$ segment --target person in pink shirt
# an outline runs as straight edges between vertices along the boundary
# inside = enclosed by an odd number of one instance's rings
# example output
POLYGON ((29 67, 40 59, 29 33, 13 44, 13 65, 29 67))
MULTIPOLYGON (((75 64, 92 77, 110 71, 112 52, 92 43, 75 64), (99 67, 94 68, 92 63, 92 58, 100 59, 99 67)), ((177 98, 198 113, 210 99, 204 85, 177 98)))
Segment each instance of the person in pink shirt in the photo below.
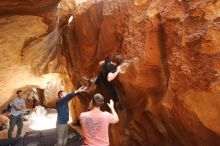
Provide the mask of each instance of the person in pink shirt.
POLYGON ((84 145, 87 146, 109 146, 109 139, 108 130, 109 124, 114 124, 118 122, 119 120, 119 118, 114 108, 114 104, 113 100, 110 100, 110 104, 109 102, 108 105, 111 111, 111 113, 104 111, 106 112, 101 111, 100 108, 104 103, 104 97, 100 94, 98 93, 94 95, 92 100, 91 101, 89 106, 91 110, 90 111, 81 113, 80 118, 81 125, 82 127, 82 131, 85 139, 84 141, 84 145))

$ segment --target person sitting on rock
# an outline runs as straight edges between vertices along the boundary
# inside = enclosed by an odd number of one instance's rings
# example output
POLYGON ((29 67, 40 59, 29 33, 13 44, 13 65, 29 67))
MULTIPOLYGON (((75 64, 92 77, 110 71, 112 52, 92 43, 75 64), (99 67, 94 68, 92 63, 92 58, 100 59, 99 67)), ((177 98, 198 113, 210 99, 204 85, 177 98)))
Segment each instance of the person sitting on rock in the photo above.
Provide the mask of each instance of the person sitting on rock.
POLYGON ((10 122, 9 118, 3 115, 0 115, 0 131, 5 130, 3 129, 8 129, 9 127, 9 120, 10 122))
POLYGON ((102 69, 97 78, 95 82, 96 85, 98 86, 102 86, 106 88, 106 89, 110 91, 111 97, 115 103, 118 107, 122 108, 120 104, 119 103, 118 96, 117 92, 112 83, 112 82, 117 76, 120 72, 121 70, 120 66, 122 59, 120 55, 114 55, 112 59, 113 60, 108 59, 108 58, 104 60, 99 62, 99 65, 102 66, 102 69))

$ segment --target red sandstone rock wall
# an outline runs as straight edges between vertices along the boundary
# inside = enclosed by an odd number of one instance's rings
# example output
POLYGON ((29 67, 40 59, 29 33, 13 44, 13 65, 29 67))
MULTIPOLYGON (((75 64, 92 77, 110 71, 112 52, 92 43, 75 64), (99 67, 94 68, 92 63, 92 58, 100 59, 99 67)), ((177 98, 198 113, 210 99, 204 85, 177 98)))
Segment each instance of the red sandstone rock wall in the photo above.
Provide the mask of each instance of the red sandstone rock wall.
MULTIPOLYGON (((74 21, 64 30, 63 35, 66 41, 63 46, 67 49, 65 54, 70 62, 68 68, 75 85, 79 86, 83 77, 91 78, 98 74, 98 62, 106 57, 116 53, 120 53, 126 61, 131 61, 126 73, 119 75, 115 82, 121 101, 125 108, 120 114, 120 124, 112 127, 111 132, 111 137, 112 145, 144 146, 151 145, 182 145, 186 146, 203 145, 209 146, 220 145, 219 136, 219 110, 220 106, 219 97, 219 45, 219 14, 220 2, 212 0, 197 1, 173 0, 158 0, 152 1, 148 0, 102 1, 97 1, 93 0, 79 6, 74 9, 74 21)), ((83 104, 86 98, 80 98, 83 104)))
MULTIPOLYGON (((123 111, 119 113, 120 123, 111 127, 110 138, 113 146, 213 146, 220 145, 220 103, 219 99, 220 87, 219 80, 220 60, 219 49, 220 30, 219 20, 220 2, 216 0, 127 0, 120 1, 112 0, 92 0, 82 3, 78 0, 73 1, 62 0, 59 8, 58 1, 52 0, 34 2, 13 0, 8 1, 2 0, 0 4, 0 45, 1 57, 0 70, 1 104, 6 103, 1 99, 7 95, 8 100, 16 89, 34 85, 44 88, 50 99, 54 102, 55 91, 63 86, 67 89, 72 89, 72 84, 75 88, 86 83, 85 78, 92 78, 96 76, 99 70, 97 62, 118 52, 129 64, 126 72, 120 75, 114 82, 119 94, 120 101, 124 107, 123 111), (68 20, 72 14, 74 20, 68 24, 68 20)), ((73 105, 77 117, 86 107, 93 93, 83 94, 73 105)), ((102 92, 107 98, 109 93, 98 87, 97 92, 102 92)))

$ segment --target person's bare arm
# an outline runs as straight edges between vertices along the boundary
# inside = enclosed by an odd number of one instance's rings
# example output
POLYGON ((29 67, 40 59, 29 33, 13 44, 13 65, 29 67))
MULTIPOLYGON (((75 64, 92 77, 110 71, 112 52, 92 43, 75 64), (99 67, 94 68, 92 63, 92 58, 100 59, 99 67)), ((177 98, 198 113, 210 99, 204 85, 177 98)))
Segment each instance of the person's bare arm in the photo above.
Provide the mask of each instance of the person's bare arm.
POLYGON ((99 62, 99 66, 103 66, 103 65, 105 62, 105 60, 99 62))
POLYGON ((12 104, 13 107, 17 110, 22 110, 22 107, 17 105, 12 104))
POLYGON ((115 79, 120 72, 120 66, 118 66, 116 72, 112 73, 110 73, 112 72, 108 73, 107 79, 109 82, 115 79))
POLYGON ((25 102, 21 107, 22 110, 26 109, 26 107, 25 102))
POLYGON ((85 92, 87 88, 88 87, 82 86, 80 87, 76 90, 74 91, 76 94, 81 92, 85 92))
POLYGON ((119 118, 114 108, 114 104, 113 100, 110 100, 110 103, 107 103, 110 109, 114 119, 114 123, 115 123, 119 122, 119 118))
POLYGON ((62 104, 62 103, 70 100, 76 96, 79 94, 77 93, 84 92, 85 92, 87 88, 88 87, 82 86, 80 87, 76 90, 68 94, 63 98, 57 101, 57 104, 62 104))

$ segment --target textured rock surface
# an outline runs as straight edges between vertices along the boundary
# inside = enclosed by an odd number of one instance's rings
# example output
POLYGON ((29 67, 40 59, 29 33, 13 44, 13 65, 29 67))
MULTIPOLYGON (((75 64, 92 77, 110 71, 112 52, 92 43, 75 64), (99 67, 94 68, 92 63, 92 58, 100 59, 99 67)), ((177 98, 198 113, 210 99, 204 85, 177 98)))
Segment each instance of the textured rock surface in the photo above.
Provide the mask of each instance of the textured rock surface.
MULTIPOLYGON (((113 145, 125 145, 134 146, 139 145, 183 145, 187 146, 198 145, 220 145, 219 136, 219 110, 220 106, 219 97, 219 63, 220 59, 218 38, 219 40, 219 14, 220 2, 208 0, 202 1, 194 1, 160 0, 151 1, 147 0, 103 1, 97 1, 93 0, 86 3, 78 5, 74 11, 74 21, 69 27, 64 29, 63 35, 66 41, 63 46, 68 49, 66 55, 72 63, 68 67, 70 71, 71 78, 75 81, 75 85, 81 83, 82 77, 92 78, 98 73, 98 61, 115 53, 120 53, 130 64, 126 73, 120 75, 115 82, 121 101, 125 108, 119 115, 121 120, 119 125, 113 126, 111 133, 113 145)), ((85 99, 80 100, 86 104, 85 99)))
MULTIPOLYGON (((54 95, 55 91, 63 86, 68 90, 86 83, 85 79, 95 77, 99 71, 98 62, 108 56, 118 53, 130 64, 125 73, 120 75, 114 82, 119 94, 120 100, 124 107, 123 111, 119 113, 120 123, 111 127, 110 134, 112 145, 117 146, 177 146, 215 146, 220 145, 220 98, 220 80, 219 76, 220 68, 220 25, 219 21, 220 1, 214 0, 139 0, 131 0, 115 1, 105 0, 73 1, 61 0, 59 11, 58 0, 38 1, 29 1, 13 4, 6 1, 0 1, 0 49, 1 53, 0 74, 1 100, 6 94, 8 100, 17 88, 29 87, 33 85, 38 86, 44 89, 49 101, 54 95), (74 21, 67 23, 72 14, 74 21), (17 13, 16 9, 21 11, 17 13)), ((85 109, 92 94, 85 94, 71 104, 75 109, 74 114, 77 115, 85 109)), ((108 97, 108 93, 99 87, 97 91, 108 97)), ((6 103, 2 99, 0 104, 6 103)))
POLYGON ((69 82, 63 82, 69 77, 65 75, 67 71, 65 69, 65 60, 61 54, 61 45, 60 36, 57 29, 58 25, 59 15, 57 7, 58 5, 58 1, 42 1, 38 2, 28 1, 0 1, 0 11, 1 15, 0 20, 0 48, 1 60, 0 66, 1 70, 0 79, 0 105, 7 104, 11 99, 17 89, 23 89, 25 92, 34 87, 44 89, 44 95, 48 104, 52 101, 51 99, 56 97, 57 90, 69 82))

